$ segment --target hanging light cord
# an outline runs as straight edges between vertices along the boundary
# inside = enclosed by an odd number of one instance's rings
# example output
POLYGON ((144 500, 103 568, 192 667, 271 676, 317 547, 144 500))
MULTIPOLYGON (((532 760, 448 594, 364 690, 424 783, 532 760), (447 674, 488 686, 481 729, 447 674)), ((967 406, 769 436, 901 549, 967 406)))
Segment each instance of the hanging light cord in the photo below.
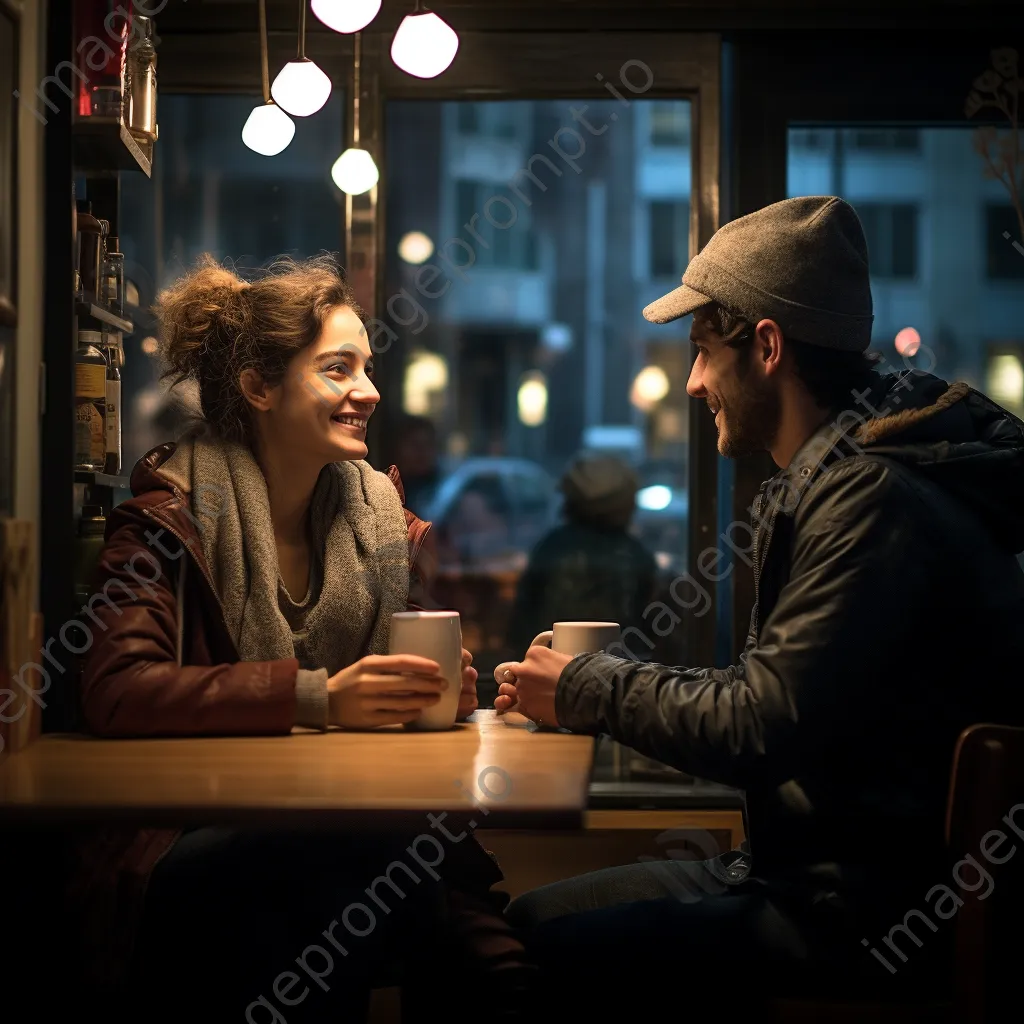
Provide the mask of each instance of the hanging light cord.
POLYGON ((300 0, 299 32, 298 37, 298 59, 305 59, 306 14, 307 0, 300 0))
POLYGON ((271 102, 269 78, 267 30, 266 19, 266 0, 259 0, 259 16, 263 96, 265 104, 271 102))
POLYGON ((359 148, 360 136, 360 69, 361 47, 361 33, 356 31, 354 41, 353 86, 353 148, 359 148))

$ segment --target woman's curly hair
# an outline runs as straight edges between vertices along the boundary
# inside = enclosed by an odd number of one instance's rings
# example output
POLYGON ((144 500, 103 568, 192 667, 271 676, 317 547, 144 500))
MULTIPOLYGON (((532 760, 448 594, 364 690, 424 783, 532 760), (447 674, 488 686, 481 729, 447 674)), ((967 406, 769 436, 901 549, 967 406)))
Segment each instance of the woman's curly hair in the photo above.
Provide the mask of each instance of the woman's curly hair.
POLYGON ((329 254, 301 261, 279 258, 250 283, 207 254, 200 257, 195 267, 157 297, 156 312, 161 324, 165 377, 174 378, 172 386, 187 380, 196 381, 204 420, 218 437, 251 444, 252 411, 240 387, 241 372, 253 368, 270 387, 282 382, 291 357, 317 339, 329 314, 338 307, 350 307, 362 320, 366 318, 338 264, 329 254))

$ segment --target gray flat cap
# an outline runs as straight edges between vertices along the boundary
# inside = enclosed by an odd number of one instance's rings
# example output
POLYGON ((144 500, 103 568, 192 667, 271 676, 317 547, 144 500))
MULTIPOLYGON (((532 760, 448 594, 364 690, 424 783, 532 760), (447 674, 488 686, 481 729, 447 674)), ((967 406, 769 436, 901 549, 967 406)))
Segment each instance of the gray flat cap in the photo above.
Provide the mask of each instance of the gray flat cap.
POLYGON ((775 320, 787 336, 808 343, 848 351, 865 351, 870 344, 873 315, 866 242, 860 220, 850 204, 835 196, 815 196, 783 200, 723 225, 688 265, 682 277, 682 285, 643 309, 644 318, 655 323, 666 323, 689 314, 712 301, 752 321, 765 317, 775 320))

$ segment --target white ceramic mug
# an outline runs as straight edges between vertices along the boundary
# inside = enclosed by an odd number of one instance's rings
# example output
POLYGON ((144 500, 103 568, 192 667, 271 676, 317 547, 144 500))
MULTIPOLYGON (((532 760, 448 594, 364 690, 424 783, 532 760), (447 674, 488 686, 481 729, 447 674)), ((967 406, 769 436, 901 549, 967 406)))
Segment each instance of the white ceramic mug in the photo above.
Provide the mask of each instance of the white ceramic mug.
POLYGON ((590 621, 567 621, 553 623, 553 629, 542 632, 532 641, 530 646, 546 646, 557 652, 575 657, 577 654, 603 652, 612 644, 621 641, 621 629, 619 623, 590 621))
POLYGON ((419 717, 406 725, 406 729, 434 731, 450 729, 455 723, 461 688, 462 638, 459 612, 451 611, 407 611, 392 614, 389 648, 391 654, 408 654, 427 658, 440 664, 440 673, 449 683, 437 703, 423 709, 419 717))

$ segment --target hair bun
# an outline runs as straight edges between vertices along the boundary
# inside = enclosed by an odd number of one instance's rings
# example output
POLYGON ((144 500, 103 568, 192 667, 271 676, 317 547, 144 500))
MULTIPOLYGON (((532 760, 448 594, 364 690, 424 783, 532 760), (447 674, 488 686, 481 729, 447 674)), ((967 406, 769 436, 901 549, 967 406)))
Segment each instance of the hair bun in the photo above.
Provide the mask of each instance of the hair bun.
POLYGON ((156 310, 162 325, 162 350, 169 372, 181 379, 190 377, 200 381, 229 358, 239 333, 244 329, 247 317, 241 295, 251 286, 208 254, 201 257, 196 267, 159 295, 156 310))

